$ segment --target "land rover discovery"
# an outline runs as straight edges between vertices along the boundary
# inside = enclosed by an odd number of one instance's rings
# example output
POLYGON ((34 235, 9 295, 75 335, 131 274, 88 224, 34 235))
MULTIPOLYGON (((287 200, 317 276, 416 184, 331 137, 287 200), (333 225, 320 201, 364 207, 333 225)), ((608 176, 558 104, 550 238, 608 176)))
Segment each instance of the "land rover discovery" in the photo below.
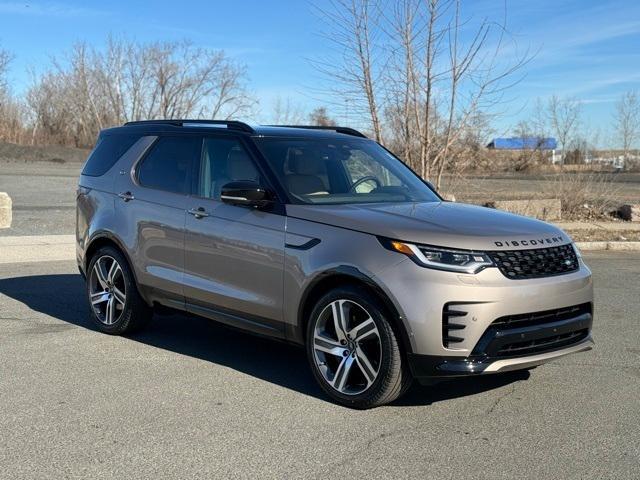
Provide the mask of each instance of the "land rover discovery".
POLYGON ((571 239, 557 227, 537 220, 487 208, 443 201, 436 191, 385 148, 349 127, 253 126, 235 121, 164 120, 131 122, 102 132, 80 175, 77 197, 77 263, 84 277, 93 321, 102 332, 125 335, 144 326, 157 306, 188 312, 256 333, 304 345, 313 375, 331 399, 353 408, 367 408, 389 403, 403 394, 414 379, 427 384, 442 378, 487 374, 530 368, 558 357, 590 349, 593 305, 591 273, 571 239))

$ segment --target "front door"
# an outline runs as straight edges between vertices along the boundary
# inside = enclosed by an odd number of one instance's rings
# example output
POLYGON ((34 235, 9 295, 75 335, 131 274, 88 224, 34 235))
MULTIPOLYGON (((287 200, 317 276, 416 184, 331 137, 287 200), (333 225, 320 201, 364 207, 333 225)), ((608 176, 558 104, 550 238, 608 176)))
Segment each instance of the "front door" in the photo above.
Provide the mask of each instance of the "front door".
POLYGON ((266 185, 266 181, 255 161, 250 156, 238 137, 212 136, 205 137, 198 176, 197 190, 190 200, 186 221, 184 290, 188 310, 230 324, 272 336, 283 336, 283 315, 282 311, 285 220, 284 215, 252 208, 226 204, 220 201, 220 192, 223 185, 232 181, 253 180, 266 185))

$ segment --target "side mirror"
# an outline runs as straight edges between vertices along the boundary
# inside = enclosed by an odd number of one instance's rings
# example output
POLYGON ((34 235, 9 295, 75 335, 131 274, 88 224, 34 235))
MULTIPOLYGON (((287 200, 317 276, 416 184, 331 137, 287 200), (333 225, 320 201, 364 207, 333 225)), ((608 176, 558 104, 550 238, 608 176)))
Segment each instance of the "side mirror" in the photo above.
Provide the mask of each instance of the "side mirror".
POLYGON ((274 202, 274 196, 272 192, 260 186, 257 182, 251 181, 234 181, 224 185, 221 190, 221 200, 226 203, 234 205, 254 207, 257 208, 264 208, 270 205, 274 202))

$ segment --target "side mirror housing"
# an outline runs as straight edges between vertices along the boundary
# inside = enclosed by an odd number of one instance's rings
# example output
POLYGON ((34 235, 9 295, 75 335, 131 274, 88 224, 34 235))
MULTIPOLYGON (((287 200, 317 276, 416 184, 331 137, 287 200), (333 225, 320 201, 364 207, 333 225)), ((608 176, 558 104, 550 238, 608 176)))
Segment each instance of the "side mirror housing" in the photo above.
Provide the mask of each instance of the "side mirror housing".
POLYGON ((272 192, 260 186, 257 182, 251 181, 234 181, 224 185, 221 190, 221 201, 228 204, 258 208, 266 208, 274 203, 275 197, 272 192))

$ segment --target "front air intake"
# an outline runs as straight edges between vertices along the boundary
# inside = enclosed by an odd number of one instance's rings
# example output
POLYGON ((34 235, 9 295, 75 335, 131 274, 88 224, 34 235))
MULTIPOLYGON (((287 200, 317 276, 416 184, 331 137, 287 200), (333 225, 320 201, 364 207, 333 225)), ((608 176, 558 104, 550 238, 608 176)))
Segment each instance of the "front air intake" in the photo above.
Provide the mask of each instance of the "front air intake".
POLYGON ((549 310, 504 316, 493 321, 477 343, 471 355, 496 358, 524 356, 543 353, 563 348, 579 343, 589 336, 593 319, 591 302, 572 306, 549 310))

